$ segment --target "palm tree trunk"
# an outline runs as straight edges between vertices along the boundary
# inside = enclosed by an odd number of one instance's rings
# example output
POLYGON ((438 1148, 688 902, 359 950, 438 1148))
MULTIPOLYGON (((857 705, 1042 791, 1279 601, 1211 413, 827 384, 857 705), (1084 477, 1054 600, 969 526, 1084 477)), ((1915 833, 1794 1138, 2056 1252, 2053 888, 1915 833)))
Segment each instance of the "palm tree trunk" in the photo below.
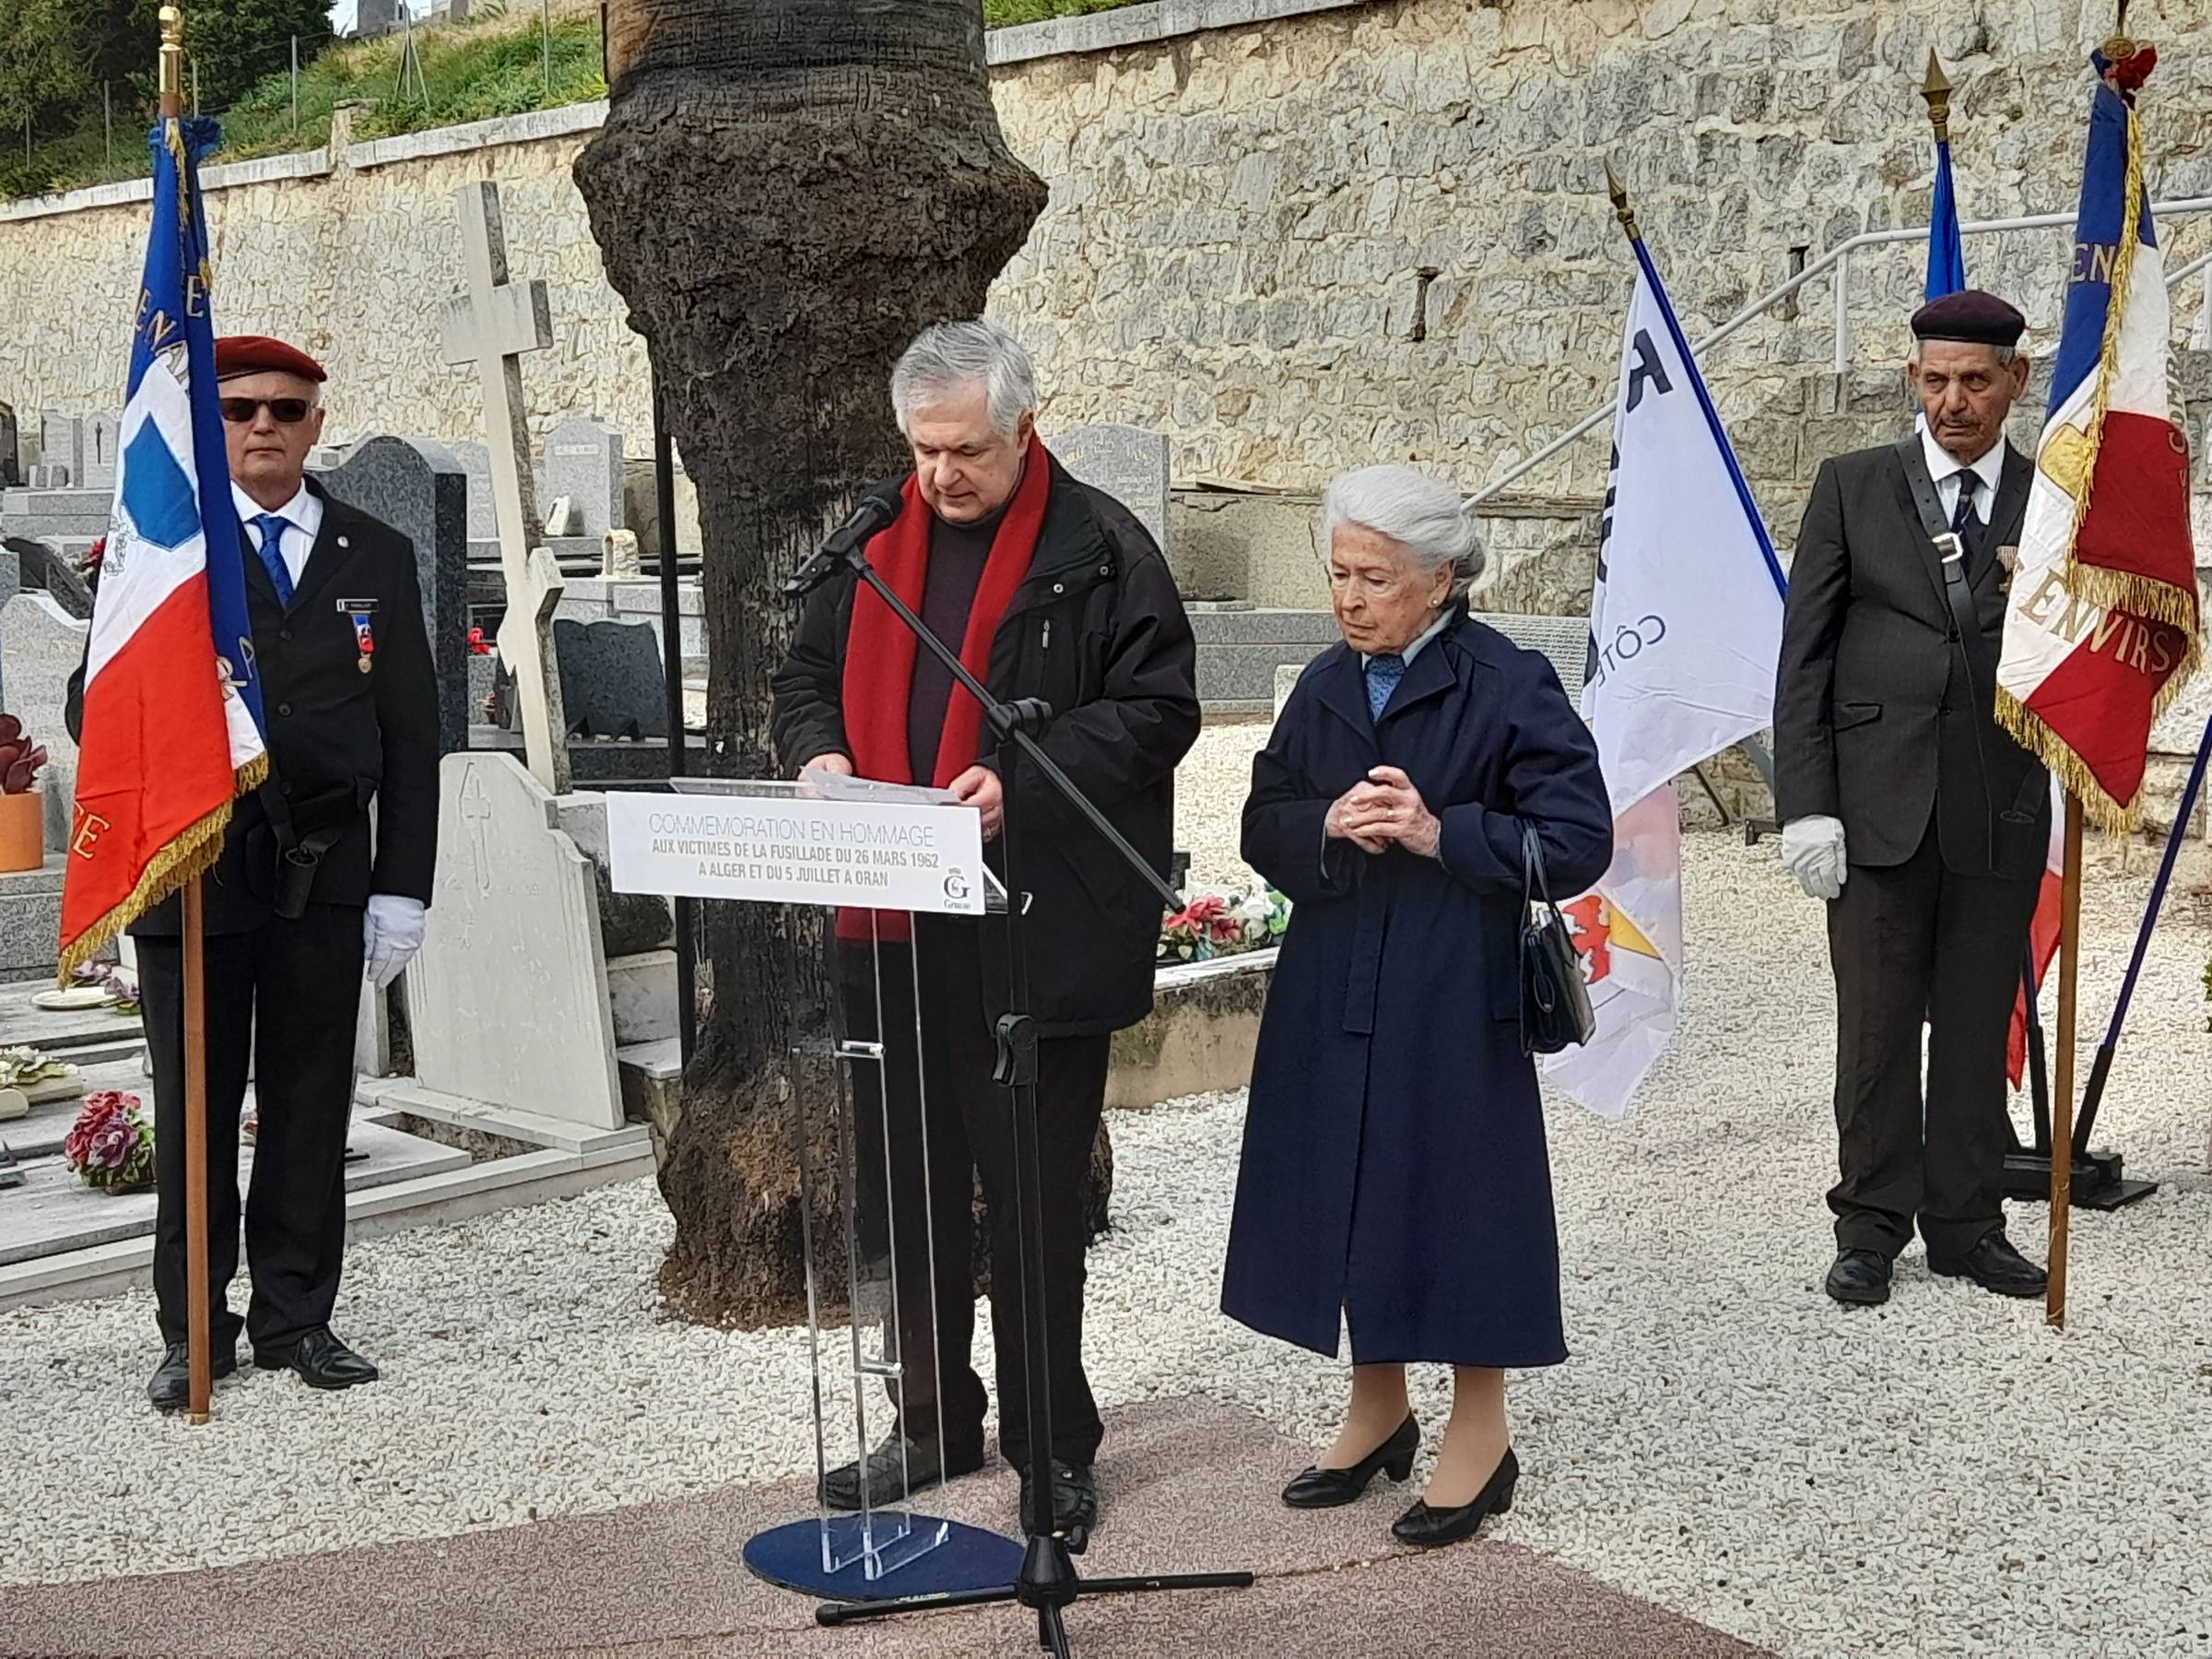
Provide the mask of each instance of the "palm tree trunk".
MULTIPOLYGON (((906 468, 886 388, 895 355, 928 323, 982 312, 989 283, 1021 245, 1045 201, 1045 186, 1006 148, 989 93, 979 0, 614 0, 609 19, 610 115, 574 169, 609 276, 643 336, 701 515, 712 760, 727 776, 771 776, 769 678, 787 650, 796 615, 779 587, 861 487, 906 468)), ((676 1120, 661 1125, 661 1185, 678 1229, 662 1284, 673 1306, 695 1318, 746 1324, 788 1320, 802 1308, 795 1156, 786 1104, 794 1085, 826 1103, 830 1075, 811 1061, 794 1077, 786 1052, 786 957, 801 962, 801 1032, 826 1037, 830 996, 815 925, 793 942, 778 908, 712 905, 706 926, 712 1000, 676 1120)))

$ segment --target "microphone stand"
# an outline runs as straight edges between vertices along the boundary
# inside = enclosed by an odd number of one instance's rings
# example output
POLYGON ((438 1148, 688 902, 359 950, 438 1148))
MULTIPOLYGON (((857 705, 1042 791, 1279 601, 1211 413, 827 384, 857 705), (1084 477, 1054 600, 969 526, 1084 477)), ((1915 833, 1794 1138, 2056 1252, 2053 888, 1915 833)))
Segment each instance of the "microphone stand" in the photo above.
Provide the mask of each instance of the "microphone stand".
POLYGON ((843 560, 977 701, 994 735, 1002 782, 1009 1007, 995 1027, 997 1059, 993 1081, 1008 1091, 1015 1132, 1015 1181, 1032 1499, 1025 1559, 1011 1585, 862 1603, 828 1603, 817 1607, 818 1624, 837 1626, 926 1610, 1017 1603, 1036 1612, 1040 1647, 1062 1659, 1070 1659, 1063 1612, 1086 1594, 1251 1587, 1252 1571, 1080 1579, 1058 1524, 1052 1466, 1053 1422, 1043 1292, 1043 1237, 1035 1094, 1038 1037, 1030 1008, 1024 934, 1027 906, 1018 880, 1018 758, 1025 758, 1173 911, 1182 909, 1182 900, 1038 745, 1034 737, 1054 714, 1040 699, 1006 703, 995 698, 888 585, 867 559, 862 546, 844 549, 843 560))

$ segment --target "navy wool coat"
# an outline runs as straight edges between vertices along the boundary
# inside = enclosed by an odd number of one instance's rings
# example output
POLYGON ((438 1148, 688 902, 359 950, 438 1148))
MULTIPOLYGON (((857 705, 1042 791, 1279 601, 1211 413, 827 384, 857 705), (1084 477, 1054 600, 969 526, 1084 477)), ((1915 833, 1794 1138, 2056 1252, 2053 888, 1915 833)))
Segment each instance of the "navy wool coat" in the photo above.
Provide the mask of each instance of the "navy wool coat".
POLYGON ((1518 945, 1523 912, 1523 824, 1536 827, 1554 898, 1564 900, 1594 885, 1611 862, 1612 819, 1594 742, 1547 660, 1464 614, 1416 656, 1378 722, 1369 714, 1361 657, 1341 642, 1319 657, 1298 683, 1255 766, 1242 824, 1243 857, 1293 901, 1259 1037, 1225 1277, 1223 1312, 1255 1330, 1334 1356, 1344 1310, 1356 1362, 1430 1361, 1518 1369, 1564 1360, 1555 1216, 1535 1073, 1520 1046, 1518 945), (1330 805, 1381 763, 1403 768, 1441 825, 1438 858, 1324 841, 1330 805))

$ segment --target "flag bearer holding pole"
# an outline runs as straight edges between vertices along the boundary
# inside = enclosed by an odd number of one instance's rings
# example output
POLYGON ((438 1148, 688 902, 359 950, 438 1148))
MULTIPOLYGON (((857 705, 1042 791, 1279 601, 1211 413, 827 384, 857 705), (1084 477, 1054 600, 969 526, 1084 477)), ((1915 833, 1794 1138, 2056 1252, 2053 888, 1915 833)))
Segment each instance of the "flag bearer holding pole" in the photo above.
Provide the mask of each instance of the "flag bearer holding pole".
POLYGON ((60 943, 63 977, 126 926, 135 938, 154 1080, 158 1194, 154 1278, 164 1356, 148 1389, 154 1406, 206 1419, 213 1380, 234 1370, 241 1325, 258 1363, 328 1389, 372 1380, 376 1370, 330 1332, 345 1231, 343 1166, 357 1011, 365 972, 387 984, 420 941, 436 849, 438 695, 411 545, 391 527, 327 498, 303 474, 321 425, 321 368, 297 348, 257 336, 216 340, 208 308, 212 275, 194 166, 215 141, 214 124, 180 117, 181 17, 163 8, 161 120, 152 135, 155 208, 119 437, 117 486, 84 665, 71 688, 70 727, 82 746, 60 943), (251 1051, 262 1124, 243 1219, 254 1295, 242 1321, 224 1304, 241 1239, 235 1153, 251 1051))

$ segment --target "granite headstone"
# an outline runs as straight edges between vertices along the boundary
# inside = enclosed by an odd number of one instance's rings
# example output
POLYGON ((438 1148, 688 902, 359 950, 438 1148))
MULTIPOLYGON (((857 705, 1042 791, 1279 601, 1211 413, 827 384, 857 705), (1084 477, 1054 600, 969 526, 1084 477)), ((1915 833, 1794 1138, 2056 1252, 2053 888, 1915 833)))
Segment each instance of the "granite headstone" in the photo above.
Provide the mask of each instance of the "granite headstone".
POLYGON ((8 536, 0 541, 18 561, 18 580, 21 589, 47 592, 66 614, 81 621, 89 618, 92 607, 91 590, 75 565, 53 543, 40 537, 8 536))
POLYGON ((14 407, 0 401, 0 488, 12 488, 21 484, 23 476, 19 454, 19 435, 14 407))
POLYGON ((330 495, 394 527, 413 543, 439 688, 441 754, 465 748, 471 715, 467 595, 466 475, 451 451, 428 440, 377 436, 351 448, 345 462, 318 479, 330 495))
POLYGON ((76 418, 52 409, 41 412, 41 462, 50 487, 82 487, 85 462, 81 424, 76 418), (65 477, 61 477, 56 469, 65 471, 65 477))
POLYGON ((557 424, 545 441, 545 500, 566 500, 571 504, 571 519, 563 534, 597 538, 624 526, 623 478, 624 473, 623 441, 619 430, 595 420, 575 418, 557 424))
POLYGON ((86 417, 81 423, 83 470, 77 488, 113 489, 116 480, 119 418, 113 412, 100 411, 86 417))
POLYGON ((1165 435, 1144 429, 1119 425, 1092 425, 1075 429, 1048 440, 1048 448, 1072 476, 1118 500, 1146 528, 1165 553, 1168 549, 1169 445, 1165 435))
MULTIPOLYGON (((632 739, 667 737, 666 694, 657 633, 650 624, 604 620, 589 622, 557 617, 553 629, 567 730, 571 736, 632 739)), ((520 726, 510 675, 501 674, 501 724, 511 731, 520 726)))
POLYGON ((82 661, 89 625, 68 616, 47 594, 25 590, 0 606, 0 655, 4 655, 9 712, 18 717, 26 735, 47 750, 50 760, 39 782, 44 799, 45 838, 48 851, 58 851, 67 844, 77 750, 65 724, 67 683, 82 661))
POLYGON ((444 446, 463 469, 466 479, 466 531, 469 541, 498 543, 499 531, 488 447, 479 441, 462 441, 444 446))

